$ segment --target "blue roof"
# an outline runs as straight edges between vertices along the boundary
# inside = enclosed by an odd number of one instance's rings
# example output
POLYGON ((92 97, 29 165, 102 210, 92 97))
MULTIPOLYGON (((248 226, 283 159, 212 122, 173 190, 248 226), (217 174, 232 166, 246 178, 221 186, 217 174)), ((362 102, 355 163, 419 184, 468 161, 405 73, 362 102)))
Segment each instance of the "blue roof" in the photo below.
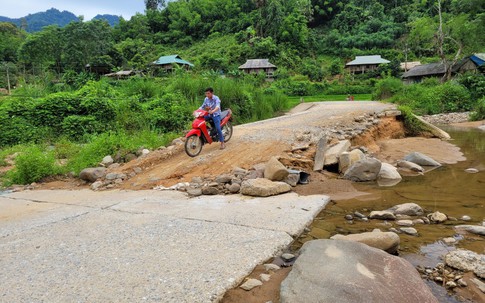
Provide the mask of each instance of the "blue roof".
POLYGON ((477 53, 479 54, 475 54, 470 57, 470 61, 471 59, 476 65, 480 67, 485 65, 485 53, 477 53))
POLYGON ((188 65, 192 67, 194 66, 193 64, 187 61, 182 59, 179 55, 171 55, 169 56, 164 56, 160 57, 157 61, 153 62, 153 64, 158 65, 162 65, 175 63, 183 65, 188 65))

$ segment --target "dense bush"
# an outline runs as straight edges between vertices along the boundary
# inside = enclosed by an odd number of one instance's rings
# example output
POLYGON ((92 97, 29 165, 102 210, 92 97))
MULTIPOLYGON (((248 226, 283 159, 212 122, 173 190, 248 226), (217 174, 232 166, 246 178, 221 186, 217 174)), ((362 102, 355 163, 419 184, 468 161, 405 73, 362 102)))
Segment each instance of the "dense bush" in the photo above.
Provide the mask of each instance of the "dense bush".
POLYGON ((39 146, 31 146, 20 153, 15 160, 15 168, 7 173, 8 178, 10 183, 17 184, 27 184, 39 181, 48 176, 55 175, 61 172, 61 168, 56 163, 55 155, 53 151, 46 151, 39 146))
POLYGON ((459 80, 460 85, 461 84, 469 90, 472 99, 477 100, 485 96, 485 75, 481 74, 465 74, 467 75, 463 75, 459 80))
POLYGON ((485 97, 484 97, 478 101, 470 118, 473 121, 485 120, 485 97))
POLYGON ((377 83, 375 87, 372 95, 372 99, 375 100, 383 100, 391 98, 393 96, 402 90, 403 84, 401 80, 396 78, 389 77, 381 80, 377 83))

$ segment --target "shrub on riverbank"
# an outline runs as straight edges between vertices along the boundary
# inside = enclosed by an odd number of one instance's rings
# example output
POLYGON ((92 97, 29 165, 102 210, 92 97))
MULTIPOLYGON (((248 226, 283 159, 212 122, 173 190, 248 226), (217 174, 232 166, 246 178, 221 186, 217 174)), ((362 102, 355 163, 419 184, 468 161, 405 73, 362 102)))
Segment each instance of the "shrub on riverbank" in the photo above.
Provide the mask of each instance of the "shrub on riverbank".
POLYGON ((478 101, 470 118, 472 121, 476 121, 485 120, 485 97, 478 101))

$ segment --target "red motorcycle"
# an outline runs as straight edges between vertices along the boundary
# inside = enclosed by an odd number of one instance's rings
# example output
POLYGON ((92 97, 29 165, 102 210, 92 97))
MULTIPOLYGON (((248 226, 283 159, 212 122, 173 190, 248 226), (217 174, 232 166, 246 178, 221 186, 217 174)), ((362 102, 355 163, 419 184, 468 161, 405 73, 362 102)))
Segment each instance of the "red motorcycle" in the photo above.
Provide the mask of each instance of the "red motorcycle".
MULTIPOLYGON (((205 118, 208 114, 208 112, 199 108, 193 113, 195 118, 192 124, 192 130, 186 135, 185 150, 190 157, 195 157, 199 155, 202 150, 203 145, 207 144, 211 144, 217 140, 217 132, 215 126, 209 127, 207 124, 205 118)), ((232 111, 229 109, 221 112, 221 129, 226 143, 231 139, 233 132, 233 127, 231 121, 233 120, 232 115, 232 111)))

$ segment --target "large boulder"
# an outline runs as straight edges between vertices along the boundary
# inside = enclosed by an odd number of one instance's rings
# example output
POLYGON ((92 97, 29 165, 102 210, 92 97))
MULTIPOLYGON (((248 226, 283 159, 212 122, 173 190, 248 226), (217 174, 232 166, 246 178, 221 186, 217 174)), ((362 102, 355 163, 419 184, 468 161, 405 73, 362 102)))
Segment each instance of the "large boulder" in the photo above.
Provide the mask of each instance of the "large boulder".
POLYGON ((281 303, 319 303, 324 302, 357 303, 365 302, 382 303, 394 302, 407 303, 421 302, 432 303, 438 302, 413 266, 405 260, 364 244, 350 241, 328 240, 318 240, 305 243, 301 250, 301 253, 288 277, 282 283, 280 293, 281 303))
POLYGON ((421 153, 417 152, 415 152, 408 154, 403 160, 408 161, 417 164, 421 166, 441 166, 441 164, 430 157, 421 153))
POLYGON ((291 187, 289 184, 282 182, 274 182, 270 180, 262 178, 257 179, 252 179, 244 181, 241 186, 241 194, 250 196, 265 197, 276 195, 284 193, 291 191, 291 187))
POLYGON ((428 214, 428 218, 432 221, 431 222, 437 223, 441 223, 445 222, 448 218, 449 217, 445 214, 438 211, 435 212, 430 214, 428 214))
POLYGON ((325 152, 324 161, 324 165, 327 166, 331 165, 338 164, 340 155, 348 150, 351 146, 351 144, 349 140, 345 140, 339 142, 335 145, 331 147, 325 152))
POLYGON ((277 158, 273 157, 266 163, 264 171, 264 178, 268 179, 272 181, 282 181, 286 179, 289 174, 288 170, 287 169, 277 158))
POLYGON ((462 230, 464 230, 470 233, 476 234, 478 235, 485 236, 485 226, 465 225, 458 225, 460 226, 455 226, 455 229, 462 230))
POLYGON ((374 158, 365 158, 353 164, 347 171, 344 176, 345 179, 351 180, 355 182, 359 182, 374 181, 376 180, 381 169, 382 163, 378 160, 374 158))
POLYGON ((359 149, 355 149, 350 152, 345 152, 340 155, 339 160, 339 170, 341 173, 345 173, 348 169, 350 167, 355 163, 365 158, 365 154, 359 149))
POLYGON ((459 249, 454 251, 449 252, 445 257, 445 263, 449 266, 453 268, 461 270, 467 272, 474 272, 478 276, 485 279, 485 255, 476 253, 471 251, 459 249))
POLYGON ((372 247, 383 250, 389 253, 393 254, 397 253, 399 247, 400 241, 400 237, 396 233, 390 232, 378 232, 367 232, 358 234, 340 235, 336 235, 330 238, 336 240, 341 240, 357 242, 363 243, 372 247))
POLYGON ((424 211, 423 211, 422 207, 415 203, 403 203, 405 204, 400 204, 393 207, 387 210, 389 211, 396 215, 418 216, 419 216, 423 215, 424 211))
POLYGON ((103 167, 98 167, 94 168, 87 168, 81 171, 80 175, 79 173, 79 178, 86 181, 90 182, 94 182, 99 179, 104 177, 107 173, 107 169, 103 167))
POLYGON ((397 168, 390 164, 386 163, 382 163, 381 169, 378 176, 378 184, 381 186, 393 186, 399 183, 402 179, 402 178, 397 169, 397 168))

